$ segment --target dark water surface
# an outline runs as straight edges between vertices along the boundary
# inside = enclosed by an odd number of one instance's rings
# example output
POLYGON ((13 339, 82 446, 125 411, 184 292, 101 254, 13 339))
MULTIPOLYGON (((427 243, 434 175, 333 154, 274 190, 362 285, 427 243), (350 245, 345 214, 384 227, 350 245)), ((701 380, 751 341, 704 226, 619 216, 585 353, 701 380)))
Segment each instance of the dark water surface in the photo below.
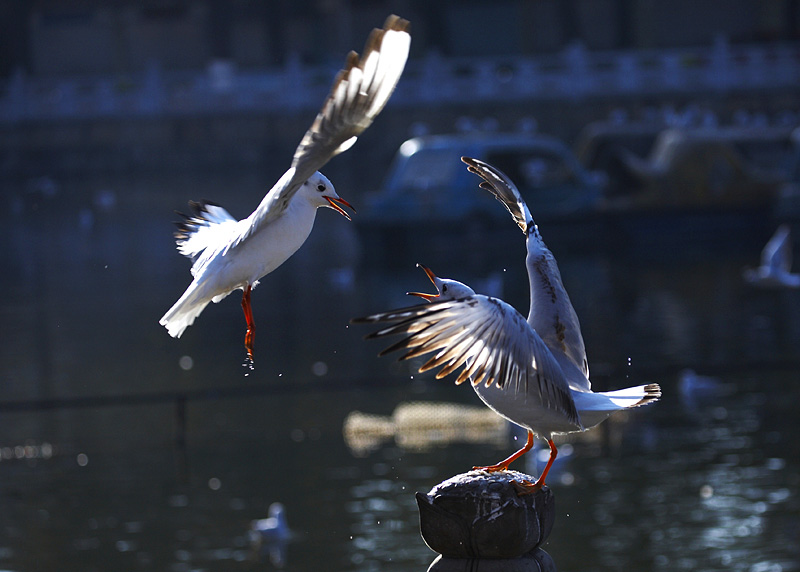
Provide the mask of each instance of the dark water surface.
MULTIPOLYGON (((272 570, 269 552, 252 549, 247 529, 275 500, 284 503, 293 536, 280 555, 287 570, 424 571, 435 556, 420 540, 414 494, 474 465, 496 462, 514 449, 517 430, 441 445, 449 419, 440 408, 361 447, 343 429, 355 411, 388 419, 401 403, 481 405, 470 389, 412 373, 409 365, 374 357, 382 345, 361 341, 368 329, 348 325, 349 318, 410 303, 404 292, 430 288, 416 261, 527 310, 523 236, 513 228, 430 238, 418 232, 411 239, 430 248, 430 258, 418 260, 419 251, 377 252, 358 227, 325 210, 309 240, 296 256, 270 276, 252 293, 257 329, 255 371, 242 368, 244 324, 237 294, 208 308, 180 340, 171 339, 157 321, 189 283, 189 263, 175 252, 171 236, 172 211, 190 198, 223 199, 237 217, 246 216, 269 182, 255 175, 139 178, 125 183, 100 179, 62 185, 55 198, 43 199, 24 184, 8 189, 9 204, 0 229, 0 373, 0 569, 19 571, 158 570, 272 570), (418 431, 425 437, 413 447, 406 431, 418 431)), ((585 249, 560 244, 557 229, 541 228, 558 260, 581 321, 596 389, 655 382, 662 385, 664 400, 564 443, 550 480, 558 508, 556 526, 545 547, 561 571, 713 570, 767 572, 800 571, 800 417, 800 292, 761 292, 742 286, 741 267, 756 263, 763 236, 716 235, 713 243, 646 237, 619 242, 591 236, 585 249), (698 381, 682 371, 688 367, 714 379, 698 381)), ((537 472, 532 453, 517 468, 537 472)))

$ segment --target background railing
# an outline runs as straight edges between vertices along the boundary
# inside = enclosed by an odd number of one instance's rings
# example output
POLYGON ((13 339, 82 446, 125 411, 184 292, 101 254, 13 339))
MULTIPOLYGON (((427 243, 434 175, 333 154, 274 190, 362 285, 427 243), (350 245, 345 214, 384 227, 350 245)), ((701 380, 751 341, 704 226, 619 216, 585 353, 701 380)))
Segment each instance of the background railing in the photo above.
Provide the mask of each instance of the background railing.
MULTIPOLYGON (((581 98, 597 96, 616 96, 790 88, 800 86, 800 44, 732 46, 720 39, 713 47, 639 51, 590 52, 577 43, 558 54, 532 57, 514 56, 502 58, 446 58, 434 53, 410 63, 391 104, 407 106, 484 101, 509 101, 540 98, 581 98)), ((223 113, 262 110, 315 108, 328 89, 336 69, 332 67, 307 67, 292 59, 283 69, 244 71, 225 61, 212 62, 204 72, 164 72, 155 64, 139 75, 29 78, 20 72, 0 85, 0 121, 8 121, 141 115, 145 116, 223 113)))

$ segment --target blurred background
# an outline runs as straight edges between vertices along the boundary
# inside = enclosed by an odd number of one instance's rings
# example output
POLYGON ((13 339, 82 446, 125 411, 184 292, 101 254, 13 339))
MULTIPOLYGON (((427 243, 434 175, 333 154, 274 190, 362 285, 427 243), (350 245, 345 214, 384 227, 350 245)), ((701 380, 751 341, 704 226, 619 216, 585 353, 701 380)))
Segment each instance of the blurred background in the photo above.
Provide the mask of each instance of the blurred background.
MULTIPOLYGON (((550 482, 558 503, 556 527, 545 547, 561 571, 727 570, 765 572, 800 571, 800 420, 800 290, 788 286, 765 289, 744 279, 775 230, 787 224, 795 248, 800 234, 800 3, 796 0, 510 0, 453 2, 340 0, 0 1, 0 568, 17 571, 112 570, 425 570, 435 555, 420 540, 414 494, 477 464, 493 464, 517 448, 525 435, 484 408, 470 389, 414 372, 416 364, 375 357, 382 344, 361 341, 369 328, 348 325, 351 318, 411 304, 404 292, 431 288, 416 262, 528 312, 523 237, 504 209, 480 189, 457 158, 469 154, 497 165, 517 181, 558 264, 581 322, 595 390, 658 382, 663 401, 562 441, 550 482), (189 262, 175 250, 172 222, 189 200, 211 199, 243 219, 284 171, 350 49, 361 50, 368 32, 393 12, 412 22, 412 55, 390 104, 350 151, 333 159, 323 171, 358 211, 351 224, 325 209, 304 248, 255 289, 256 369, 243 368, 245 326, 237 293, 211 307, 176 341, 157 322, 190 282, 189 262)), ((517 467, 536 475, 538 454, 530 453, 517 467)))

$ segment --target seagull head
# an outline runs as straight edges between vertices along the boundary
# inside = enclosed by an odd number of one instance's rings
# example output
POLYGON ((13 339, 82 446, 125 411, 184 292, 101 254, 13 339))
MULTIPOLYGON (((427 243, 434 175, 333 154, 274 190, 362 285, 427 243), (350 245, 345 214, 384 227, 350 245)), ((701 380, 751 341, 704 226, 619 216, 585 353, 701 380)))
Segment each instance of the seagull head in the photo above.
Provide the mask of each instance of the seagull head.
POLYGON ((417 263, 417 266, 423 269, 437 289, 437 294, 432 294, 417 292, 409 292, 406 294, 417 296, 422 298, 429 302, 436 300, 441 301, 464 298, 475 295, 475 292, 468 286, 455 280, 438 278, 428 267, 417 263))
POLYGON ((302 185, 313 198, 313 202, 319 207, 321 206, 334 209, 350 221, 351 219, 350 215, 340 205, 347 206, 355 212, 354 207, 347 201, 343 198, 339 197, 331 181, 320 172, 316 172, 302 185))

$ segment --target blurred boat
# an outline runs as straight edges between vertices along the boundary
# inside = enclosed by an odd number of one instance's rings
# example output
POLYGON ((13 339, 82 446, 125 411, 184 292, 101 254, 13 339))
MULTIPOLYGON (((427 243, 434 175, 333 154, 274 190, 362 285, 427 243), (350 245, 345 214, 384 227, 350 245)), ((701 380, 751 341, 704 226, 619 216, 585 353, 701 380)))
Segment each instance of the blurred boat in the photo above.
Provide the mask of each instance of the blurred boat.
POLYGON ((452 403, 430 402, 407 402, 399 404, 390 417, 353 411, 346 418, 343 427, 345 442, 354 455, 363 456, 393 439, 397 446, 409 451, 423 451, 453 443, 483 443, 502 447, 507 444, 509 437, 509 423, 484 406, 472 406, 452 403))
POLYGON ((627 170, 631 186, 627 192, 607 201, 605 208, 612 211, 675 210, 684 209, 717 211, 729 209, 767 209, 773 206, 779 186, 788 179, 788 164, 791 148, 791 127, 749 126, 670 128, 660 132, 648 157, 642 158, 628 150, 623 150, 620 157, 627 170))
POLYGON ((670 128, 666 122, 656 120, 625 123, 606 122, 587 127, 575 147, 583 162, 559 139, 539 133, 470 132, 450 135, 428 135, 409 139, 400 146, 382 189, 366 196, 355 224, 366 248, 365 256, 385 258, 388 251, 396 258, 416 262, 424 255, 427 264, 454 256, 452 247, 441 253, 436 250, 442 236, 463 241, 464 251, 474 252, 486 242, 486 233, 503 234, 505 212, 496 208, 491 197, 477 191, 465 173, 457 168, 459 156, 472 156, 494 164, 519 183, 520 191, 539 223, 547 223, 548 241, 561 251, 572 248, 646 249, 661 243, 724 249, 767 240, 778 214, 783 218, 800 217, 800 192, 797 185, 788 186, 793 158, 800 164, 800 151, 791 126, 748 125, 718 126, 711 122, 670 128))

